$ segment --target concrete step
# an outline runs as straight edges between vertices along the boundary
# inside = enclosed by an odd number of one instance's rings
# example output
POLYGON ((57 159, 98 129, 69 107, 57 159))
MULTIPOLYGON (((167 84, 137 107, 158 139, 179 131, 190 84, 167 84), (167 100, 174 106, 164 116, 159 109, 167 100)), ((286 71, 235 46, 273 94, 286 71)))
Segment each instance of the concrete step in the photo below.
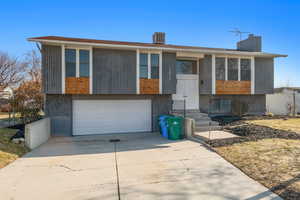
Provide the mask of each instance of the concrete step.
POLYGON ((196 126, 195 128, 195 132, 199 132, 210 131, 220 130, 223 128, 221 126, 215 125, 213 126, 196 126))

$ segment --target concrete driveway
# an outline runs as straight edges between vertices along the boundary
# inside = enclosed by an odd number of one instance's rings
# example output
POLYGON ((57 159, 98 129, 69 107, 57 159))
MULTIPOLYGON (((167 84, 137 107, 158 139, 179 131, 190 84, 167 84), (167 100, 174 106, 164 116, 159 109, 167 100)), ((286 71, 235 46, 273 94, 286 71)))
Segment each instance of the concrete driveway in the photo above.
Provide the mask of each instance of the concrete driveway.
POLYGON ((215 200, 228 199, 235 200, 246 199, 250 200, 275 199, 281 199, 276 195, 270 192, 264 187, 248 177, 216 154, 207 149, 201 144, 187 140, 173 142, 162 138, 156 133, 141 133, 139 134, 128 134, 63 138, 53 138, 47 143, 38 148, 6 167, 0 170, 0 188, 1 200, 66 199, 78 200, 119 199, 135 200, 172 199, 215 200), (112 138, 118 138, 122 141, 115 144, 107 141, 112 138))

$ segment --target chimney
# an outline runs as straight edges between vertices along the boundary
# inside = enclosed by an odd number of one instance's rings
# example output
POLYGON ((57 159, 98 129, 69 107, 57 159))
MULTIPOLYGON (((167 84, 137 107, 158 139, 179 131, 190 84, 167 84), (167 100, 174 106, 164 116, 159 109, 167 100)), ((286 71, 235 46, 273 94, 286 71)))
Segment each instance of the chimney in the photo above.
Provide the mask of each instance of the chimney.
POLYGON ((256 36, 253 34, 249 34, 247 39, 239 41, 237 44, 237 50, 244 51, 257 52, 261 52, 262 50, 262 40, 261 36, 256 36))
POLYGON ((165 44, 165 33, 163 32, 154 32, 153 36, 152 34, 153 43, 156 44, 165 44))

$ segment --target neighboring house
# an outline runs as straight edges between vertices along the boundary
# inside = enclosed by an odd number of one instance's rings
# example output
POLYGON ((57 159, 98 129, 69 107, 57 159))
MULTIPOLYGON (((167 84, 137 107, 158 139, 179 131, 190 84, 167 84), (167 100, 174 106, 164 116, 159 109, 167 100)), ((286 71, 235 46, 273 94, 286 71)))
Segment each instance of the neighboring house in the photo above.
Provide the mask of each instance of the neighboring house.
POLYGON ((172 110, 183 109, 182 104, 183 99, 186 98, 186 109, 191 110, 200 110, 201 112, 220 113, 231 112, 231 101, 236 99, 248 103, 248 113, 265 113, 265 95, 273 92, 273 84, 274 58, 286 56, 282 55, 261 52, 261 37, 252 35, 248 39, 238 42, 238 49, 209 48, 190 46, 185 46, 165 44, 165 33, 154 33, 153 38, 153 43, 126 42, 102 40, 72 38, 52 36, 30 38, 27 40, 42 43, 42 72, 44 93, 46 94, 46 115, 52 118, 52 133, 56 135, 79 135, 126 132, 158 131, 157 117, 162 114, 167 114, 172 110))
POLYGON ((300 87, 280 87, 282 88, 278 88, 274 89, 274 94, 267 94, 266 99, 267 111, 272 113, 276 115, 286 115, 293 114, 294 109, 295 107, 295 112, 296 114, 300 114, 300 87))
POLYGON ((7 100, 12 97, 13 93, 13 89, 9 87, 4 88, 6 89, 0 90, 0 99, 6 99, 7 100))

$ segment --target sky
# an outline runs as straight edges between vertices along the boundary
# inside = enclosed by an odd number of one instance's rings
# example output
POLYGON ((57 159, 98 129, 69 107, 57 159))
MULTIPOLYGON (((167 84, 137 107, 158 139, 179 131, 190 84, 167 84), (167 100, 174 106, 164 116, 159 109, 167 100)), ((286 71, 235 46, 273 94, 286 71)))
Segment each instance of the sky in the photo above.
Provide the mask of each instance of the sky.
POLYGON ((152 32, 166 32, 166 40, 167 44, 189 45, 206 47, 235 48, 239 37, 228 31, 235 28, 258 35, 262 35, 262 46, 264 52, 287 54, 288 58, 275 58, 275 87, 288 86, 300 86, 300 0, 253 0, 249 1, 227 0, 204 1, 200 0, 170 1, 165 0, 155 1, 132 1, 128 0, 118 1, 89 0, 81 1, 74 0, 70 1, 58 0, 47 1, 21 0, 1 0, 0 25, 0 51, 5 52, 12 56, 20 58, 27 52, 36 48, 35 44, 27 41, 27 37, 55 35, 56 36, 76 37, 96 39, 143 42, 152 42, 152 32))

